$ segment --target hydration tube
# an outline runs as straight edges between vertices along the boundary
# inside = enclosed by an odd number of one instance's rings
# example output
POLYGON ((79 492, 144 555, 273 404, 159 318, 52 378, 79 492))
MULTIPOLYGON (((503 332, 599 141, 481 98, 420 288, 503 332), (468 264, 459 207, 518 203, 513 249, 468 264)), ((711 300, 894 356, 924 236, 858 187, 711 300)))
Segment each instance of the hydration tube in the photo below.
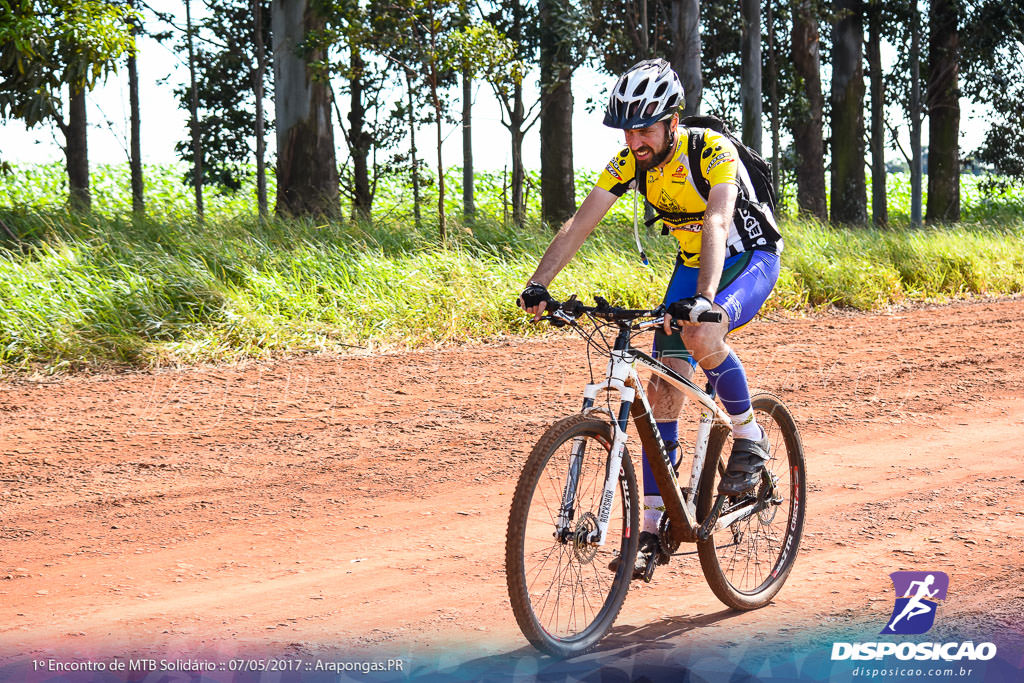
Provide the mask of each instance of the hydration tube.
POLYGON ((638 198, 639 192, 634 189, 633 216, 633 232, 636 245, 638 249, 641 261, 644 266, 650 266, 650 263, 641 243, 638 230, 638 198))

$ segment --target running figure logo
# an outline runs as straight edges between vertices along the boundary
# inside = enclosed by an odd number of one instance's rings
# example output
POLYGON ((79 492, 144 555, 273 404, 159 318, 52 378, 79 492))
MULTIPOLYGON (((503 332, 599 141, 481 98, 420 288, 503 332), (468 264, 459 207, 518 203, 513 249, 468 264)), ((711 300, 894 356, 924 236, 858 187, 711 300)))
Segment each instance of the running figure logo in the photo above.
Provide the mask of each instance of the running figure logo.
POLYGON ((881 634, 922 634, 928 631, 934 623, 938 602, 946 598, 949 582, 948 574, 938 571, 899 571, 890 574, 895 590, 896 599, 892 614, 881 634))

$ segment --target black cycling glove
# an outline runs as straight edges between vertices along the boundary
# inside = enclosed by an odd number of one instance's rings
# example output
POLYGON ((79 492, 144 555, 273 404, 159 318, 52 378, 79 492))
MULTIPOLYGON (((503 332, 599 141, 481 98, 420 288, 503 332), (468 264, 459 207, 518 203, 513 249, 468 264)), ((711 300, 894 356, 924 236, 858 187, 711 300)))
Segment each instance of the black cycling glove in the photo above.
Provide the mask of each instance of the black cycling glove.
POLYGON ((549 303, 552 299, 545 286, 532 280, 522 293, 517 301, 517 305, 521 302, 522 308, 527 309, 537 306, 542 302, 549 303))
POLYGON ((697 295, 679 300, 669 305, 666 312, 676 320, 687 320, 693 322, 698 322, 698 319, 701 314, 711 310, 713 305, 710 300, 702 295, 697 295))

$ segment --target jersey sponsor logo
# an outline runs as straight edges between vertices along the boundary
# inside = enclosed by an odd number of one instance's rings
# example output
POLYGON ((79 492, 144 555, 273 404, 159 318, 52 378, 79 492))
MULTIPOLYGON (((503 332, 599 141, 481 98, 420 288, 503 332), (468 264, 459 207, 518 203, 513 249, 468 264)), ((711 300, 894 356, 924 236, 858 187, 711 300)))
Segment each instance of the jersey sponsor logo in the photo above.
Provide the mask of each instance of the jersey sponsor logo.
POLYGON ((709 173, 717 166, 724 163, 734 162, 735 158, 727 151, 719 154, 711 160, 706 171, 709 173))
POLYGON ((662 190, 657 201, 658 208, 667 211, 677 212, 681 210, 679 204, 674 200, 663 190, 662 190))
POLYGON ((742 209, 738 212, 742 222, 742 228, 746 234, 748 243, 759 246, 763 246, 767 244, 767 240, 763 237, 763 228, 757 216, 746 210, 742 209))
POLYGON ((674 225, 670 228, 672 232, 679 231, 683 231, 696 233, 701 232, 702 228, 702 222, 696 222, 679 225, 674 225))

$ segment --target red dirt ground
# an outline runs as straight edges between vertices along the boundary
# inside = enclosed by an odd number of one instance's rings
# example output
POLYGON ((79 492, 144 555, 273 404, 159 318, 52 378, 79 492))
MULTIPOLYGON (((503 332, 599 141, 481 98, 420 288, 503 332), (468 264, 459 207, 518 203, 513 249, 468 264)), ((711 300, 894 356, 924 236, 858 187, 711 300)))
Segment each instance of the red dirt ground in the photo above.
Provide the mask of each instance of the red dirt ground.
MULTIPOLYGON (((317 652, 342 649, 465 646, 479 653, 512 652, 525 646, 508 605, 503 566, 504 535, 511 494, 525 456, 546 425, 577 409, 586 374, 582 341, 565 332, 543 338, 448 349, 363 356, 314 355, 240 365, 0 383, 0 662, 46 652, 102 656, 159 653, 317 652)), ((634 584, 613 636, 620 641, 698 637, 723 640, 860 618, 884 623, 893 604, 888 573, 900 569, 943 569, 953 579, 943 611, 964 621, 1020 632, 1024 623, 1024 464, 1024 299, 933 306, 873 315, 837 315, 756 322, 733 340, 756 387, 782 394, 798 419, 806 448, 809 488, 804 543, 789 582, 770 607, 750 613, 725 613, 703 580, 696 557, 679 558, 659 570, 652 585, 634 584)))

